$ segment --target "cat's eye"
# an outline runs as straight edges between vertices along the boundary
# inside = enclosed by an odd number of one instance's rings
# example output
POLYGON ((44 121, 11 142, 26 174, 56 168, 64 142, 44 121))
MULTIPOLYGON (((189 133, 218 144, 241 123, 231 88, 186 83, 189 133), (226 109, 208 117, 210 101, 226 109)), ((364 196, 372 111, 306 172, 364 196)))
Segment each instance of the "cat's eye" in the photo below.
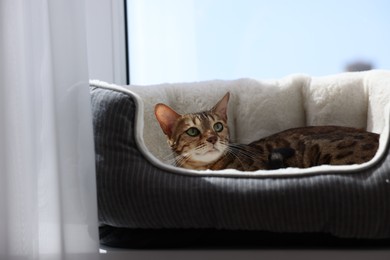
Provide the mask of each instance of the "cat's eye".
POLYGON ((223 124, 219 122, 215 123, 213 127, 216 132, 221 132, 224 128, 223 124))
POLYGON ((189 128, 186 132, 189 136, 194 137, 199 135, 200 133, 200 132, 197 128, 193 127, 189 128))

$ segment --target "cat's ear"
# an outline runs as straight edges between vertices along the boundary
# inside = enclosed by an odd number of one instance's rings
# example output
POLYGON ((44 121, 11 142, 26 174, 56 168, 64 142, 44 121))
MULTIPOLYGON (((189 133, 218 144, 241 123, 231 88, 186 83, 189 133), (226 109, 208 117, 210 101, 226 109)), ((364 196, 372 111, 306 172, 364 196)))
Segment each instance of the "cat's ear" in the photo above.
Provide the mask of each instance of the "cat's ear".
POLYGON ((181 115, 175 112, 173 109, 166 105, 160 103, 155 106, 155 115, 164 133, 170 138, 171 138, 173 128, 175 124, 175 123, 181 115))
POLYGON ((223 98, 210 110, 212 111, 220 116, 226 121, 227 119, 227 112, 229 97, 230 97, 230 93, 228 91, 223 98))

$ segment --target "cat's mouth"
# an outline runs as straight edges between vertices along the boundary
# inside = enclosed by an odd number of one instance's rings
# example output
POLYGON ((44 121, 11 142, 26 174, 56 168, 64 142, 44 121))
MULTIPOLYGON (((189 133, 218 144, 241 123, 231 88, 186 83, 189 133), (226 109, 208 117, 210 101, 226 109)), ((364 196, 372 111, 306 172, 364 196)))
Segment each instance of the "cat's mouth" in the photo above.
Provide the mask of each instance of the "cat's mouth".
POLYGON ((196 154, 200 155, 203 155, 216 153, 220 153, 220 150, 214 147, 211 148, 203 152, 199 152, 196 154))
POLYGON ((210 149, 205 153, 219 153, 220 151, 220 150, 214 147, 210 149))
POLYGON ((203 147, 203 149, 199 149, 198 151, 194 151, 193 155, 192 160, 195 161, 202 163, 208 164, 213 162, 219 159, 223 153, 224 150, 223 147, 221 147, 214 145, 210 145, 207 147, 203 147))

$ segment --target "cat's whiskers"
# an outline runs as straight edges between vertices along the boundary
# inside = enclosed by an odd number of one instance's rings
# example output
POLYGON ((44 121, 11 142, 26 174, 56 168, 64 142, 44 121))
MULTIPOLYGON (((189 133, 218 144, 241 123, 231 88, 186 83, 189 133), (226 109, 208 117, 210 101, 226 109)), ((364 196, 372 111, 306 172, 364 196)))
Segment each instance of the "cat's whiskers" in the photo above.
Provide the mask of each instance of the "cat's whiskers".
POLYGON ((243 161, 241 160, 238 152, 232 149, 228 148, 227 151, 227 153, 231 155, 236 158, 239 163, 242 167, 245 167, 245 165, 243 161))
POLYGON ((256 152, 245 149, 239 145, 230 143, 232 144, 229 144, 229 151, 233 151, 234 152, 238 155, 241 155, 246 157, 254 161, 258 161, 262 158, 260 158, 260 154, 257 152, 256 154, 256 152))
POLYGON ((207 147, 207 145, 205 144, 201 144, 199 145, 193 149, 195 150, 193 151, 199 152, 197 153, 202 153, 204 149, 205 150, 207 147))
POLYGON ((244 163, 241 160, 239 156, 239 152, 238 151, 233 149, 233 145, 228 142, 228 140, 225 141, 221 140, 220 143, 224 148, 225 154, 229 154, 236 158, 241 165, 242 166, 244 167, 244 163))
POLYGON ((175 153, 172 152, 170 153, 164 157, 160 159, 162 160, 160 161, 162 161, 167 164, 174 165, 175 165, 176 160, 176 156, 175 153))
POLYGON ((175 162, 176 166, 181 167, 190 159, 190 158, 191 157, 186 154, 181 154, 183 155, 179 155, 175 158, 175 162))
POLYGON ((184 154, 178 155, 177 153, 173 152, 169 153, 164 157, 160 159, 167 164, 176 166, 180 167, 186 163, 189 159, 189 155, 188 154, 184 154))

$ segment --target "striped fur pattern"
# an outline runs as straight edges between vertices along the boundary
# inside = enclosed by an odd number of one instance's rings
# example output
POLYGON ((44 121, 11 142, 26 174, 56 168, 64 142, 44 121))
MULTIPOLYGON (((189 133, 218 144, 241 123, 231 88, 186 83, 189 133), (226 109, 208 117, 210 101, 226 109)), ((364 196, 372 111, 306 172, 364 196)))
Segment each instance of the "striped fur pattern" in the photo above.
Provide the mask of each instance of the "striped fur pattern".
POLYGON ((199 170, 212 169, 210 170, 233 169, 245 171, 252 171, 264 169, 275 169, 289 167, 306 168, 325 164, 332 165, 341 165, 360 164, 371 160, 377 151, 379 143, 379 135, 355 128, 336 126, 314 126, 290 129, 270 136, 248 144, 234 144, 229 141, 229 131, 227 121, 227 107, 230 95, 228 92, 213 108, 207 111, 197 113, 180 115, 167 105, 161 104, 156 105, 155 115, 168 139, 168 143, 174 153, 176 165, 180 167, 199 170))

